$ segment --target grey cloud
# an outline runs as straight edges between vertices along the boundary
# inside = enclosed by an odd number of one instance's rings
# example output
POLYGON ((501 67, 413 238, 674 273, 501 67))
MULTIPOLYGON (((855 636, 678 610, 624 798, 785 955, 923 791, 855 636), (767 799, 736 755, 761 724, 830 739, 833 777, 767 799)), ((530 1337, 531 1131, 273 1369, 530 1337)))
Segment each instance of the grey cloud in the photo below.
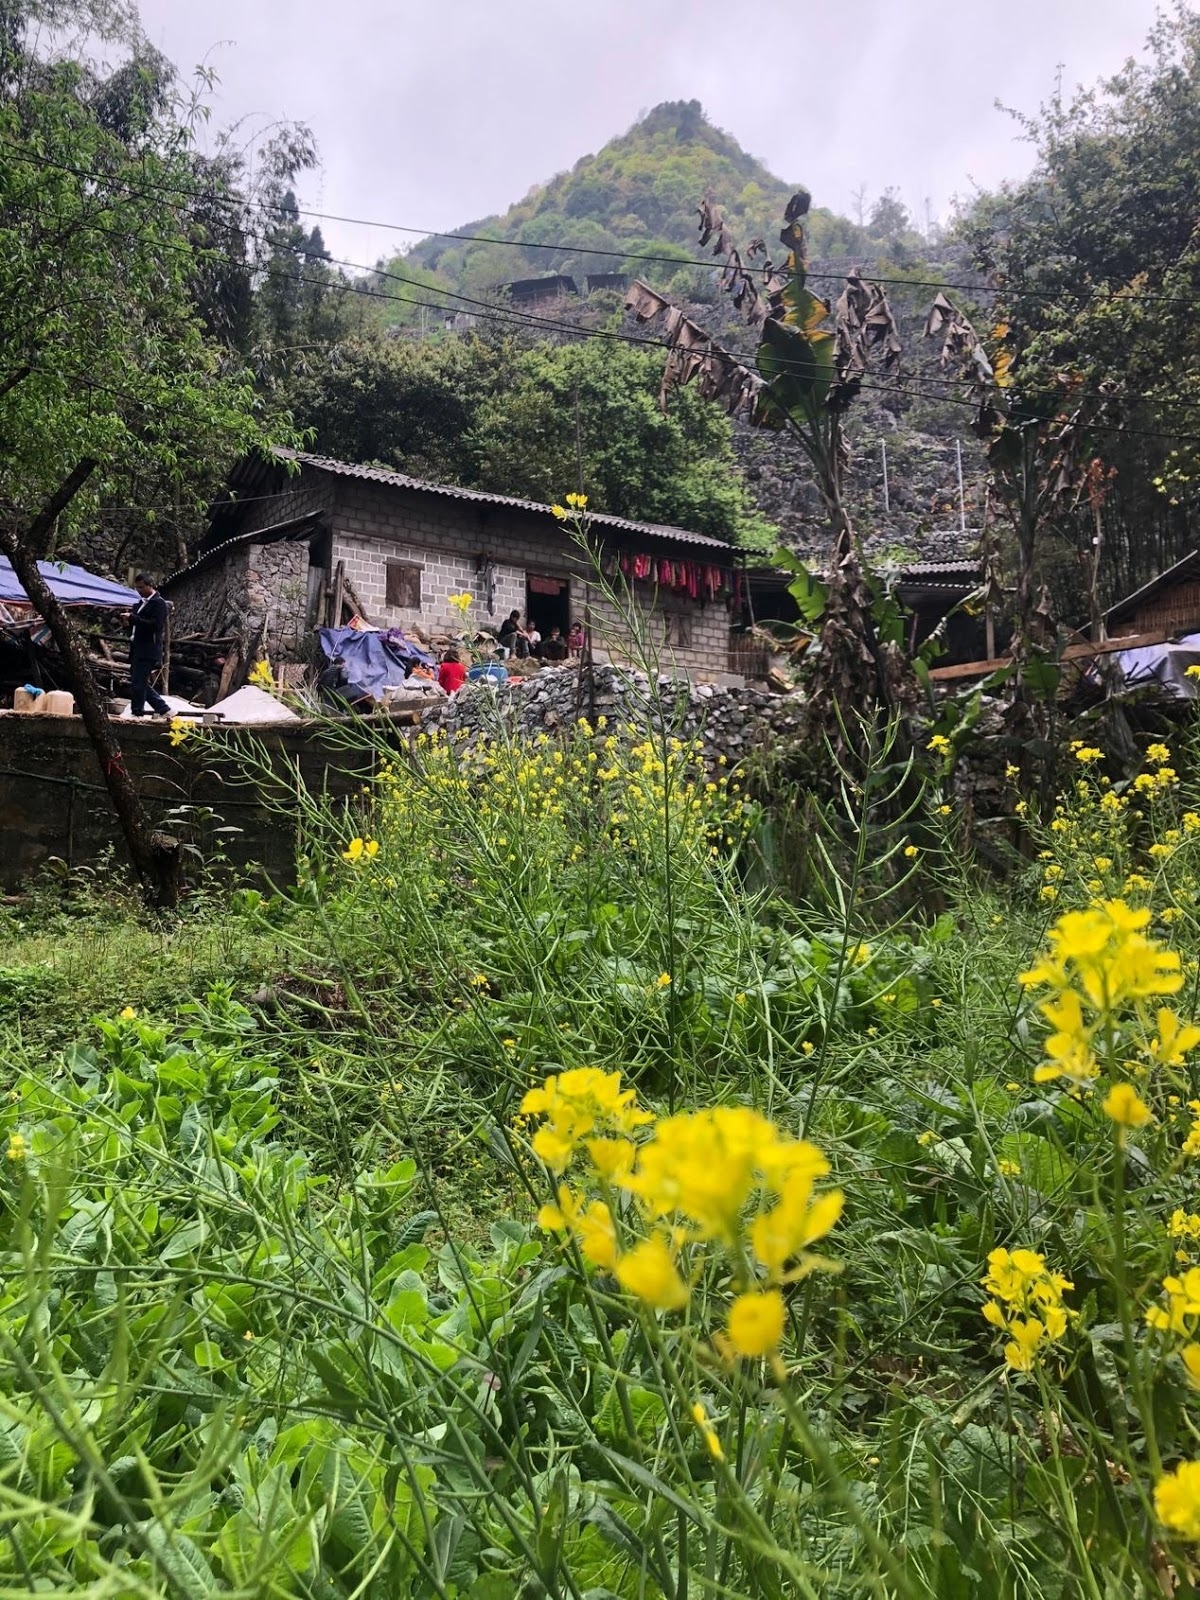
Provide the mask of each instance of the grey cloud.
MULTIPOLYGON (((795 0, 787 7, 739 10, 723 0, 598 0, 454 0, 441 6, 376 0, 142 0, 149 35, 184 71, 206 57, 219 74, 213 121, 256 127, 286 117, 310 123, 321 145, 322 171, 307 182, 302 201, 321 210, 427 228, 449 228, 499 210, 629 125, 640 111, 664 99, 699 98, 712 118, 785 179, 805 182, 820 203, 848 210, 853 188, 897 185, 915 212, 927 198, 943 214, 953 196, 1025 171, 1030 155, 995 99, 1030 111, 1052 91, 1059 62, 1068 86, 1112 71, 1140 47, 1155 12, 1155 0, 1006 0, 1001 24, 995 4, 964 0, 795 0)), ((405 236, 330 223, 324 228, 338 255, 367 263, 405 236)))

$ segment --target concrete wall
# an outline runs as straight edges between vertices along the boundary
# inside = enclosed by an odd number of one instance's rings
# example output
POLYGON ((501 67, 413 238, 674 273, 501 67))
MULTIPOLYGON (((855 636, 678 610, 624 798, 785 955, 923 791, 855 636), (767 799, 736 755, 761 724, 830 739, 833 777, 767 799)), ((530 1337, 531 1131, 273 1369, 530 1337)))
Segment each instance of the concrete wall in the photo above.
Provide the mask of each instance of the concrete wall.
MULTIPOLYGON (((80 719, 40 717, 0 713, 0 888, 16 889, 52 857, 94 867, 111 849, 116 874, 129 872, 122 839, 93 750, 80 719)), ((211 836, 212 821, 182 832, 206 849, 216 836, 234 864, 260 863, 274 879, 290 880, 294 865, 299 826, 285 812, 268 806, 231 756, 240 735, 233 729, 206 730, 203 745, 171 747, 164 725, 121 724, 123 758, 154 819, 179 835, 180 825, 166 821, 168 811, 182 804, 211 808, 217 820, 243 829, 240 835, 211 836)), ((249 730, 281 770, 287 765, 314 792, 350 797, 358 795, 371 763, 370 753, 324 747, 306 728, 284 727, 249 730)))
MULTIPOLYGON (((590 564, 572 544, 568 532, 531 513, 352 480, 342 480, 330 514, 333 537, 332 561, 344 560, 350 582, 372 621, 380 625, 422 628, 436 632, 457 630, 460 621, 447 596, 466 590, 475 596, 474 620, 495 626, 514 609, 525 612, 527 572, 569 580, 572 618, 590 617, 596 650, 619 657, 629 654, 628 630, 620 612, 598 590, 590 564), (386 605, 386 566, 388 559, 422 566, 422 604, 419 612, 386 605), (491 556, 496 584, 492 613, 487 611, 482 560, 491 556)), ((690 671, 725 672, 729 642, 729 607, 723 598, 704 606, 674 594, 657 596, 649 585, 634 585, 635 600, 648 615, 651 634, 664 653, 664 663, 690 671)), ((681 547, 693 559, 706 560, 719 553, 704 547, 681 547)))

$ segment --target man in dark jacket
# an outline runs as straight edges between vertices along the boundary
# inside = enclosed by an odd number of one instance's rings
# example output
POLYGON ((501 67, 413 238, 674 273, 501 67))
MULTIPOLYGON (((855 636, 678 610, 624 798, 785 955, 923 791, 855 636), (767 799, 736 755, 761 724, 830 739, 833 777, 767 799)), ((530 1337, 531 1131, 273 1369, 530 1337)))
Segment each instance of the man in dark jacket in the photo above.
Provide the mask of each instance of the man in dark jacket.
POLYGON ((170 706, 150 684, 150 676, 161 665, 163 658, 165 626, 171 607, 169 602, 159 593, 148 575, 140 573, 135 580, 135 587, 140 597, 139 603, 131 610, 130 679, 131 712, 134 717, 144 716, 147 699, 155 715, 170 715, 170 706))

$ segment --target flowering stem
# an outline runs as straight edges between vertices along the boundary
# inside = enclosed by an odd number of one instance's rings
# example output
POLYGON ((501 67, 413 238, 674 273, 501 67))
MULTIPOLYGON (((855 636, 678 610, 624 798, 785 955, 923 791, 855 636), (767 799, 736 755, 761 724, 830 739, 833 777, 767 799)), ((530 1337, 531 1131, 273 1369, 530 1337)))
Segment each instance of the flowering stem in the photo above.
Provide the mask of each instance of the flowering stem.
POLYGON ((1114 1281, 1122 1331, 1122 1338, 1128 1376, 1143 1428, 1148 1459, 1155 1479, 1162 1474, 1161 1458, 1157 1442, 1152 1405, 1142 1383, 1133 1330, 1127 1281, 1126 1258, 1124 1174, 1125 1170, 1124 1133, 1120 1125, 1114 1123, 1113 1222, 1114 1264, 1114 1281))
POLYGON ((1058 1417, 1052 1406, 1043 1373, 1038 1368, 1037 1375, 1046 1435, 1050 1448, 1063 1516, 1071 1544, 1078 1562, 1078 1576, 1093 1600, 1102 1600, 1089 1554, 1079 1528, 1075 1492, 1066 1480, 1058 1439, 1058 1417))

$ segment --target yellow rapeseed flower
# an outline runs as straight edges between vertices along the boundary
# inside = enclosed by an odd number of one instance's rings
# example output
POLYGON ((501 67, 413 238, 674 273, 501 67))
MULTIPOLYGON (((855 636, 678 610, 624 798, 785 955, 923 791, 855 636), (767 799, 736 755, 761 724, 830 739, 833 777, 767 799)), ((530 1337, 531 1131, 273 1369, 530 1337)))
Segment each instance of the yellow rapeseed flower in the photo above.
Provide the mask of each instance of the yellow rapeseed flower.
POLYGON ((1112 1086, 1101 1104, 1103 1112, 1122 1129, 1141 1127, 1154 1120, 1151 1112, 1129 1083, 1119 1082, 1112 1086))
POLYGON ((1174 1471, 1160 1479, 1154 1489, 1154 1500, 1156 1513, 1163 1524, 1187 1540, 1200 1542, 1200 1461, 1186 1461, 1180 1463, 1174 1471))
POLYGON ((1170 1275, 1162 1281, 1163 1303, 1149 1307, 1144 1314, 1149 1327, 1159 1332, 1189 1334, 1192 1320, 1200 1315, 1200 1268, 1190 1268, 1181 1276, 1170 1275))
POLYGON ((25 1160, 27 1156, 27 1146, 24 1136, 19 1132, 13 1131, 9 1136, 6 1151, 6 1159, 13 1163, 19 1163, 25 1160))
POLYGON ((666 1242, 661 1235, 656 1234, 636 1245, 616 1262, 615 1276, 623 1288, 656 1310, 675 1310, 687 1305, 689 1292, 666 1242))
POLYGON ((130 1005, 126 1005, 119 1014, 120 1020, 129 1021, 136 1019, 138 1013, 136 1009, 130 1005))
POLYGON ((749 1291, 738 1295, 731 1305, 726 1332, 729 1345, 739 1356, 757 1358, 771 1354, 778 1346, 785 1328, 786 1312, 782 1295, 777 1288, 764 1291, 749 1291))
POLYGON ((717 1461, 724 1460, 724 1453, 718 1437, 715 1431, 711 1426, 704 1406, 697 1401, 690 1407, 692 1418, 701 1432, 710 1455, 717 1461))

